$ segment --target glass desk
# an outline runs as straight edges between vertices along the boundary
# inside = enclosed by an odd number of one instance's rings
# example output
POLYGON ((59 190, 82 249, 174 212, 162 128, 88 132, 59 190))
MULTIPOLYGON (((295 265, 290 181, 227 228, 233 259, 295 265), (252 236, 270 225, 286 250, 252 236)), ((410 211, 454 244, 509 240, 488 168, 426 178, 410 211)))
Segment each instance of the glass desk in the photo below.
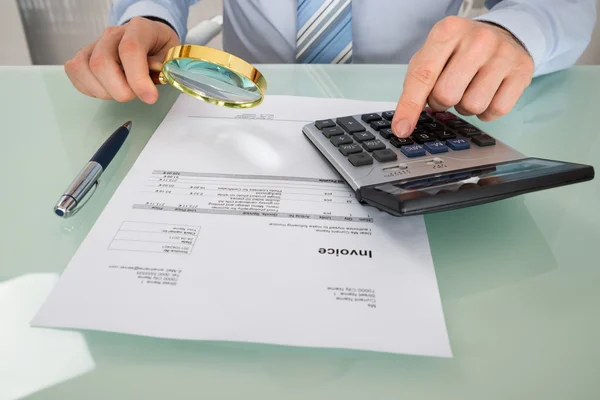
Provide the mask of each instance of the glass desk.
MULTIPOLYGON (((487 399, 600 399, 600 179, 578 185, 531 194, 487 205, 426 216, 426 221, 454 358, 442 359, 351 351, 323 350, 231 343, 178 341, 95 332, 28 328, 30 320, 178 94, 171 86, 160 87, 160 102, 151 106, 135 101, 124 105, 87 98, 75 91, 60 67, 0 68, 1 171, 0 302, 0 399, 160 399, 191 398, 214 399, 487 399), (110 132, 127 120, 134 120, 133 133, 106 172, 96 193, 80 213, 66 222, 53 215, 52 208, 61 193, 110 132)), ((510 115, 491 123, 474 122, 525 154, 591 164, 600 172, 600 67, 580 67, 536 79, 510 115)), ((402 86, 405 66, 265 66, 260 66, 269 83, 268 93, 396 101, 402 86)))

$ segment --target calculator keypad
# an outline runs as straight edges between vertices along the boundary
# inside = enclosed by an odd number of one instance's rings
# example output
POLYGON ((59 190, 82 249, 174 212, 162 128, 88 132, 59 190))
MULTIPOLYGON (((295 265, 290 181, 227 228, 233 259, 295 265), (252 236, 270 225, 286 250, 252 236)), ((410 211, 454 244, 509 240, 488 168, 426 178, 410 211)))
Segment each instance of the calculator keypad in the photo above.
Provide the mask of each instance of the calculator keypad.
POLYGON ((353 135, 355 140, 359 142, 369 141, 370 140, 374 140, 376 136, 369 132, 358 132, 353 135))
POLYGON ((350 117, 337 118, 337 124, 348 133, 351 134, 359 132, 363 132, 366 131, 365 127, 354 118, 355 117, 350 116, 350 117))
POLYGON ((486 134, 480 134, 472 138, 472 142, 479 146, 483 147, 486 146, 491 146, 496 144, 495 139, 486 134))
POLYGON ((328 138, 331 138, 332 136, 343 135, 344 133, 344 131, 339 127, 335 126, 333 127, 327 127, 322 129, 322 134, 328 138))
POLYGON ((395 111, 386 111, 382 113, 382 117, 387 120, 390 121, 393 119, 395 111))
POLYGON ((367 154, 363 152, 361 153, 351 154, 348 158, 349 162, 353 164, 355 166, 361 166, 373 164, 373 158, 367 154))
POLYGON ((363 114, 361 118, 364 122, 369 123, 373 121, 377 121, 382 119, 382 118, 379 114, 375 113, 371 113, 369 114, 363 114))
POLYGON ((322 130, 325 128, 335 127, 336 125, 334 121, 330 119, 325 119, 327 120, 323 120, 317 121, 315 123, 315 127, 316 125, 317 129, 322 130))
POLYGON ((436 113, 426 107, 421 114, 416 127, 410 136, 406 138, 400 138, 394 135, 390 125, 394 115, 394 111, 384 111, 380 113, 370 113, 357 116, 351 116, 315 121, 315 125, 322 133, 348 160, 354 167, 367 166, 376 163, 388 163, 398 161, 398 149, 404 156, 412 159, 429 155, 458 151, 467 151, 474 146, 479 147, 495 146, 496 140, 474 126, 450 112, 436 113))
POLYGON ((401 148, 401 152, 406 156, 411 158, 416 157, 418 157, 426 155, 426 151, 425 150, 422 146, 417 144, 413 144, 413 145, 402 146, 401 148))
POLYGON ((386 148, 387 149, 373 151, 372 156, 378 161, 384 163, 382 162, 387 162, 396 161, 397 159, 397 155, 395 152, 390 149, 386 148))
POLYGON ((426 150, 430 153, 432 154, 436 154, 443 153, 448 151, 448 147, 442 142, 437 140, 432 142, 427 142, 423 145, 426 150))
POLYGON ((340 145, 338 149, 343 155, 347 156, 354 153, 358 153, 362 152, 362 150, 361 146, 355 143, 351 143, 353 144, 348 144, 340 145))
POLYGON ((381 130, 382 129, 387 129, 391 127, 391 122, 387 120, 379 120, 381 121, 377 121, 373 122, 370 124, 371 128, 377 131, 381 130))
POLYGON ((363 145, 364 149, 370 152, 372 151, 385 149, 386 147, 384 143, 379 140, 371 140, 373 141, 368 141, 363 143, 363 145))
POLYGON ((401 147, 406 145, 410 145, 414 143, 410 138, 401 138, 394 136, 390 141, 390 142, 394 147, 401 148, 401 147))
POLYGON ((335 146, 338 147, 341 145, 348 144, 352 144, 353 140, 347 135, 341 135, 339 136, 335 136, 330 139, 331 143, 335 146))

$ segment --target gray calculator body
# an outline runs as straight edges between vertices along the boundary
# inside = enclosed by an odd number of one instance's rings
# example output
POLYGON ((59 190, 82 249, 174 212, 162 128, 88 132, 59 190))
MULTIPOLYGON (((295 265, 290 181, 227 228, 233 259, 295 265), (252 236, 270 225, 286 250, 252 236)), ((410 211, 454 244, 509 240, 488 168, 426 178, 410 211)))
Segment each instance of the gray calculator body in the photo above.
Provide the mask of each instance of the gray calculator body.
POLYGON ((308 124, 303 127, 303 133, 320 153, 354 191, 359 201, 397 216, 421 214, 471 206, 498 200, 530 192, 594 179, 594 172, 591 166, 528 157, 515 149, 490 136, 486 132, 451 113, 435 113, 425 110, 416 129, 404 145, 390 131, 393 110, 374 113, 339 117, 308 124), (456 143, 463 144, 461 148, 457 148, 456 143))

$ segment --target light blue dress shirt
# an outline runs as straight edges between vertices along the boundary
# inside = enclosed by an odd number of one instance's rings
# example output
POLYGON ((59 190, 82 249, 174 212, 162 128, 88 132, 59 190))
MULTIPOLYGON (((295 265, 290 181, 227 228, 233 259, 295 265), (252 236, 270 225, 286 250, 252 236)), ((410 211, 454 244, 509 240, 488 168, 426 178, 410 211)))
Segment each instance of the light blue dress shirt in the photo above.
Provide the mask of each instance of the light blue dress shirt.
MULTIPOLYGON (((485 0, 489 12, 477 18, 501 25, 515 35, 526 47, 534 60, 536 76, 571 67, 577 60, 589 43, 596 20, 596 0, 485 0)), ((413 54, 421 47, 434 24, 447 16, 458 14, 462 0, 352 0, 353 63, 408 63, 413 54)), ((296 12, 297 0, 224 0, 223 49, 252 63, 294 63, 296 51, 296 12)), ((189 7, 199 0, 115 0, 110 13, 110 25, 121 25, 136 16, 153 16, 167 21, 175 28, 181 40, 185 42, 189 7)))

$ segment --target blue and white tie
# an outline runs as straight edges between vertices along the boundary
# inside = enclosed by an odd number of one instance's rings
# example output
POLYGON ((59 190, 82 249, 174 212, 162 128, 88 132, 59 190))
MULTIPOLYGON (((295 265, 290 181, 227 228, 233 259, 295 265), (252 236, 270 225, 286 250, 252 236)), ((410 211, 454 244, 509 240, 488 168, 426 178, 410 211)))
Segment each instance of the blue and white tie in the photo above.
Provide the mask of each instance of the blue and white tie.
POLYGON ((343 64, 352 62, 352 11, 351 0, 298 0, 297 7, 297 37, 296 60, 299 63, 334 63, 343 64))

